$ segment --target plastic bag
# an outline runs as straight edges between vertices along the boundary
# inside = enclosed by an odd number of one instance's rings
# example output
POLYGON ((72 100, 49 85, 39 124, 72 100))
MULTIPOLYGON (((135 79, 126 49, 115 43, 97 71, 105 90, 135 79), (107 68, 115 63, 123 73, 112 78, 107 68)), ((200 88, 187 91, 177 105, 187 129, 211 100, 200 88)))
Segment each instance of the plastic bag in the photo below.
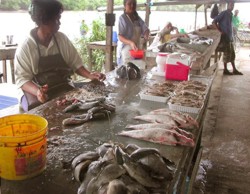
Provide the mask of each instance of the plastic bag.
POLYGON ((211 11, 210 17, 213 19, 219 14, 219 10, 217 4, 214 4, 214 5, 211 11))

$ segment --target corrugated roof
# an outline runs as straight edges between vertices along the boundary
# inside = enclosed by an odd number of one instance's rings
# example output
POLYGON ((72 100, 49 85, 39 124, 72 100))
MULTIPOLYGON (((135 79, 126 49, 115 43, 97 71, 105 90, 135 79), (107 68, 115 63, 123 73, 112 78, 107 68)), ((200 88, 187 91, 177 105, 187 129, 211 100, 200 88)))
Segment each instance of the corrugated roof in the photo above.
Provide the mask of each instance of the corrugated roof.
MULTIPOLYGON (((167 1, 155 2, 151 3, 151 6, 157 6, 174 5, 184 5, 193 4, 195 5, 204 4, 223 3, 231 2, 232 1, 236 3, 250 3, 250 0, 165 0, 167 1)), ((123 10, 124 8, 123 4, 118 6, 114 6, 114 10, 123 10)), ((146 7, 147 3, 139 3, 138 2, 137 7, 146 7)), ((107 8, 105 7, 101 7, 96 9, 99 11, 106 11, 107 8)))

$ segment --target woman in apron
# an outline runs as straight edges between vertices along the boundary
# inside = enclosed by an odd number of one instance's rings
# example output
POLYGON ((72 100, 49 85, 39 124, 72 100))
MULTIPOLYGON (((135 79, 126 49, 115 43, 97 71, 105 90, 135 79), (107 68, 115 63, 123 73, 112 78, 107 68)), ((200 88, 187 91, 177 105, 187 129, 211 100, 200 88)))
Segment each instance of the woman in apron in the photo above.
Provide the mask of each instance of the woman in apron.
POLYGON ((49 99, 53 98, 64 92, 74 89, 70 84, 70 77, 74 71, 78 74, 91 80, 96 79, 101 81, 105 79, 105 75, 97 72, 90 72, 83 66, 82 61, 77 51, 65 34, 59 32, 61 14, 63 11, 63 6, 58 0, 32 0, 30 7, 29 12, 33 21, 36 23, 37 27, 31 30, 30 34, 23 43, 18 48, 16 52, 15 61, 16 67, 15 71, 16 77, 16 83, 19 88, 21 88, 24 94, 21 99, 21 104, 24 110, 27 111, 45 102, 49 99))
POLYGON ((147 26, 143 20, 141 19, 136 10, 136 6, 137 4, 136 0, 125 0, 123 1, 124 7, 124 13, 120 16, 119 20, 118 29, 118 35, 119 39, 117 49, 117 61, 118 65, 122 65, 127 63, 128 61, 129 63, 130 57, 129 50, 133 49, 134 50, 143 49, 139 47, 143 43, 139 41, 142 40, 148 40, 149 36, 149 30, 147 26))

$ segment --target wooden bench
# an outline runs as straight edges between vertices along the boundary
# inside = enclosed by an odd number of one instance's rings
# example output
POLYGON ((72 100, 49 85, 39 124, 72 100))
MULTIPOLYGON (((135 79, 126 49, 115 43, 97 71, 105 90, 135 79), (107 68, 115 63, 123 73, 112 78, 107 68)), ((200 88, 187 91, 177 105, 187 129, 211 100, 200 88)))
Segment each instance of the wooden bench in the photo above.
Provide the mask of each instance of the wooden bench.
POLYGON ((12 83, 15 84, 15 80, 14 67, 14 60, 16 49, 18 47, 14 46, 8 47, 2 46, 4 47, 0 47, 0 65, 2 65, 2 72, 1 71, 0 74, 2 73, 2 79, 3 81, 1 82, 7 83, 7 74, 8 76, 7 67, 7 61, 9 61, 11 76, 12 83))
MULTIPOLYGON (((92 66, 93 61, 92 61, 93 59, 92 50, 97 49, 99 49, 105 51, 106 49, 106 41, 95 41, 97 42, 92 42, 88 43, 87 48, 89 56, 88 68, 90 72, 92 69, 92 68, 93 64, 92 66)), ((114 41, 112 44, 112 48, 115 53, 115 61, 116 59, 116 51, 117 45, 114 41)))

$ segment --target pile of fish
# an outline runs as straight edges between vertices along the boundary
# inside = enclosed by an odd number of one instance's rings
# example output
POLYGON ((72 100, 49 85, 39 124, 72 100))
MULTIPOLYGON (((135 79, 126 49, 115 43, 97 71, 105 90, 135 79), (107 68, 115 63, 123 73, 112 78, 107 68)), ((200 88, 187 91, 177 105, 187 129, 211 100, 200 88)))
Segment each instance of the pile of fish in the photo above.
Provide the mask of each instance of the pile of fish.
POLYGON ((188 130, 194 129, 199 127, 197 121, 187 114, 167 109, 159 109, 151 111, 147 114, 139 116, 134 117, 134 119, 145 121, 150 123, 145 124, 129 125, 125 127, 133 130, 119 132, 118 135, 126 136, 138 139, 155 143, 170 145, 182 145, 189 146, 193 147, 195 145, 194 140, 193 134, 185 130, 188 130))
POLYGON ((145 86, 142 91, 143 94, 147 95, 160 96, 165 97, 169 97, 173 92, 176 86, 176 84, 174 82, 170 81, 164 81, 166 82, 159 83, 155 83, 151 85, 145 85, 145 86))
POLYGON ((169 101, 172 104, 174 104, 189 107, 193 107, 200 108, 203 106, 206 94, 207 94, 207 90, 208 86, 198 81, 191 80, 187 81, 184 81, 179 83, 176 87, 174 93, 173 97, 172 95, 169 101))
POLYGON ((97 151, 92 151, 81 154, 74 158, 71 164, 73 175, 75 180, 81 183, 80 187, 78 189, 78 194, 157 194, 165 194, 170 182, 173 178, 176 167, 174 163, 168 159, 162 156, 158 150, 153 148, 142 148, 134 144, 130 144, 125 147, 124 145, 112 143, 105 143, 95 149, 97 151))
POLYGON ((90 120, 95 119, 100 119, 104 118, 109 117, 112 112, 115 112, 116 106, 110 103, 108 103, 106 102, 106 98, 104 97, 98 97, 100 98, 96 98, 83 101, 78 101, 66 107, 66 108, 62 111, 66 113, 72 111, 84 112, 82 114, 78 115, 72 115, 72 117, 71 118, 67 118, 62 121, 63 125, 71 125, 82 124, 90 120))
POLYGON ((121 65, 118 69, 117 67, 116 73, 118 77, 118 78, 131 80, 136 79, 140 79, 141 77, 140 69, 134 64, 131 62, 129 62, 125 65, 121 65))

